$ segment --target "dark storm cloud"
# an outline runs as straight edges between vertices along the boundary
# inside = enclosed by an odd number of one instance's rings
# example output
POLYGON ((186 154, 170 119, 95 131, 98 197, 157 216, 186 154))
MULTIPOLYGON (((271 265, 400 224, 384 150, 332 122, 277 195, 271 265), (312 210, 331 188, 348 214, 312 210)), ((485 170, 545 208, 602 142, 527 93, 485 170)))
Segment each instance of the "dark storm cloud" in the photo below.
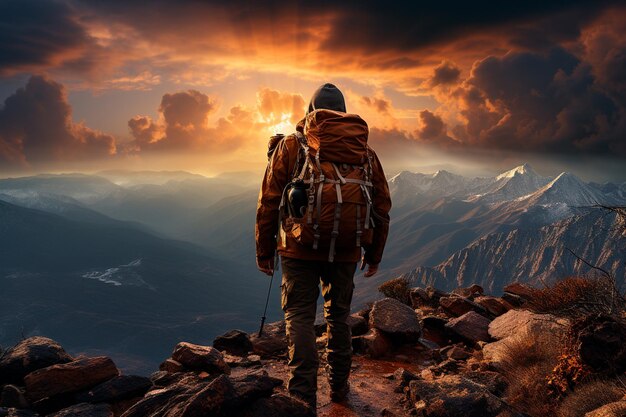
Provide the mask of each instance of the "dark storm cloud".
POLYGON ((599 87, 593 74, 591 66, 562 49, 556 49, 547 54, 530 52, 512 52, 501 57, 489 57, 476 64, 463 88, 455 92, 460 100, 463 114, 468 122, 453 129, 455 135, 465 143, 487 148, 564 153, 626 154, 624 146, 625 124, 626 113, 621 105, 599 87))
POLYGON ((80 124, 72 123, 72 109, 68 102, 63 86, 45 77, 33 76, 25 86, 6 99, 4 106, 0 108, 0 167, 12 166, 27 167, 42 165, 54 161, 88 160, 112 155, 116 151, 114 138, 80 124))
POLYGON ((431 87, 442 85, 446 85, 455 84, 460 80, 460 76, 461 72, 460 68, 453 63, 448 61, 444 61, 438 66, 434 70, 433 75, 428 81, 428 85, 431 87))
POLYGON ((11 70, 45 67, 54 64, 61 56, 70 54, 90 43, 89 38, 84 28, 75 21, 72 10, 64 3, 60 1, 20 0, 3 0, 0 4, 0 74, 5 73, 11 70))

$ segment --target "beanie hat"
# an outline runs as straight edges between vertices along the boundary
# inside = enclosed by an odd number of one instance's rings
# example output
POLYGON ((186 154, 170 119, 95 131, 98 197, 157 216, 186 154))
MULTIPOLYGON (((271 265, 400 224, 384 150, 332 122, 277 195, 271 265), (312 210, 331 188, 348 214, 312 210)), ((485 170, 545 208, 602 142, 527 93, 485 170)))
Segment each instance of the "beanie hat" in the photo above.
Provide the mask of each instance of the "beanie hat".
POLYGON ((336 86, 330 83, 326 83, 318 88, 313 94, 308 109, 307 114, 318 109, 329 109, 346 113, 346 108, 343 94, 341 92, 336 86))

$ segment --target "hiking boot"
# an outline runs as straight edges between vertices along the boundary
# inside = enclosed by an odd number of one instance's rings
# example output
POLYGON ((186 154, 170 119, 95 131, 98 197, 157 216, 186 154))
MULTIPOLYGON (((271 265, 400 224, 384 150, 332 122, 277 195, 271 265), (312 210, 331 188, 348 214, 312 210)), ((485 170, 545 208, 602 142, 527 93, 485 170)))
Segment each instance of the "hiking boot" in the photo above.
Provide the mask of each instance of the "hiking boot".
POLYGON ((348 382, 344 383, 338 387, 331 387, 331 391, 330 398, 332 402, 339 403, 345 401, 348 394, 350 390, 350 386, 348 382))
POLYGON ((307 405, 308 405, 312 412, 316 415, 317 411, 317 401, 316 396, 308 397, 306 397, 298 393, 294 392, 290 392, 289 395, 294 398, 303 402, 307 405))

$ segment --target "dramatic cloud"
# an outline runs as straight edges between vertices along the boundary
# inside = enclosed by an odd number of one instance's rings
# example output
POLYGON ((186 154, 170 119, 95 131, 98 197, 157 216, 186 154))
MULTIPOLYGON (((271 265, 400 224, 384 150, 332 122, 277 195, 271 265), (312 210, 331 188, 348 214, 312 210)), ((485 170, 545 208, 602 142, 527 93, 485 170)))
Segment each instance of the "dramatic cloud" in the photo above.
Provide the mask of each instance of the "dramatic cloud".
POLYGON ((43 166, 50 162, 88 160, 111 156, 116 152, 114 137, 72 122, 72 109, 68 102, 63 86, 45 77, 32 76, 24 88, 18 90, 6 100, 0 111, 0 167, 34 167, 43 166))
POLYGON ((257 106, 259 113, 265 122, 271 125, 275 125, 280 123, 289 122, 293 125, 299 121, 305 115, 305 102, 303 97, 299 94, 286 93, 271 89, 266 87, 261 89, 257 94, 257 106))
POLYGON ((453 63, 448 61, 444 61, 438 66, 434 70, 433 76, 428 80, 428 85, 431 87, 442 85, 448 85, 455 84, 459 81, 461 72, 460 68, 453 63))
POLYGON ((466 125, 455 127, 454 132, 460 140, 466 143, 488 148, 565 153, 585 152, 611 154, 623 152, 622 145, 624 130, 624 109, 614 100, 598 88, 590 66, 562 49, 555 49, 546 54, 527 52, 509 53, 501 57, 488 57, 476 64, 461 90, 456 92, 460 101, 461 113, 466 119, 466 125))
POLYGON ((214 153, 225 153, 244 146, 260 137, 264 139, 276 131, 289 133, 294 129, 293 125, 304 116, 305 102, 301 95, 263 88, 257 92, 257 108, 251 109, 241 105, 233 106, 225 117, 220 117, 214 125, 209 124, 208 119, 216 110, 215 100, 206 95, 195 90, 191 90, 164 95, 159 108, 159 119, 155 121, 147 116, 136 116, 127 123, 139 151, 164 150, 189 150, 210 151, 214 153))

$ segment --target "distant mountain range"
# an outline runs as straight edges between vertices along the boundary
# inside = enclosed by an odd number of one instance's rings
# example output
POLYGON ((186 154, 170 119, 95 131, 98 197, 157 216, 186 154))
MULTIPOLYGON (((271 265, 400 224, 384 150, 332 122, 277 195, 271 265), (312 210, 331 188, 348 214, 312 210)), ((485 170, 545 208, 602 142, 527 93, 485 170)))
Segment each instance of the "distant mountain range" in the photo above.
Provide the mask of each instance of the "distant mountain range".
MULTIPOLYGON (((268 279, 255 269, 254 222, 260 176, 249 173, 237 173, 210 178, 185 172, 129 171, 107 171, 92 175, 77 174, 45 175, 0 180, 0 345, 12 344, 22 335, 46 334, 77 351, 91 352, 99 346, 129 370, 151 369, 173 344, 182 339, 205 343, 224 330, 235 327, 248 329, 256 327, 268 279)), ((401 172, 388 180, 393 202, 391 230, 380 274, 370 279, 356 278, 355 308, 374 297, 381 282, 404 274, 417 284, 430 284, 445 289, 478 282, 496 294, 509 281, 541 282, 589 271, 567 249, 624 279, 625 237, 615 226, 616 218, 593 205, 626 205, 626 183, 588 183, 567 172, 550 179, 538 174, 526 163, 496 176, 468 178, 442 169, 432 174, 401 172)), ((275 319, 281 315, 276 284, 270 315, 275 319)))

